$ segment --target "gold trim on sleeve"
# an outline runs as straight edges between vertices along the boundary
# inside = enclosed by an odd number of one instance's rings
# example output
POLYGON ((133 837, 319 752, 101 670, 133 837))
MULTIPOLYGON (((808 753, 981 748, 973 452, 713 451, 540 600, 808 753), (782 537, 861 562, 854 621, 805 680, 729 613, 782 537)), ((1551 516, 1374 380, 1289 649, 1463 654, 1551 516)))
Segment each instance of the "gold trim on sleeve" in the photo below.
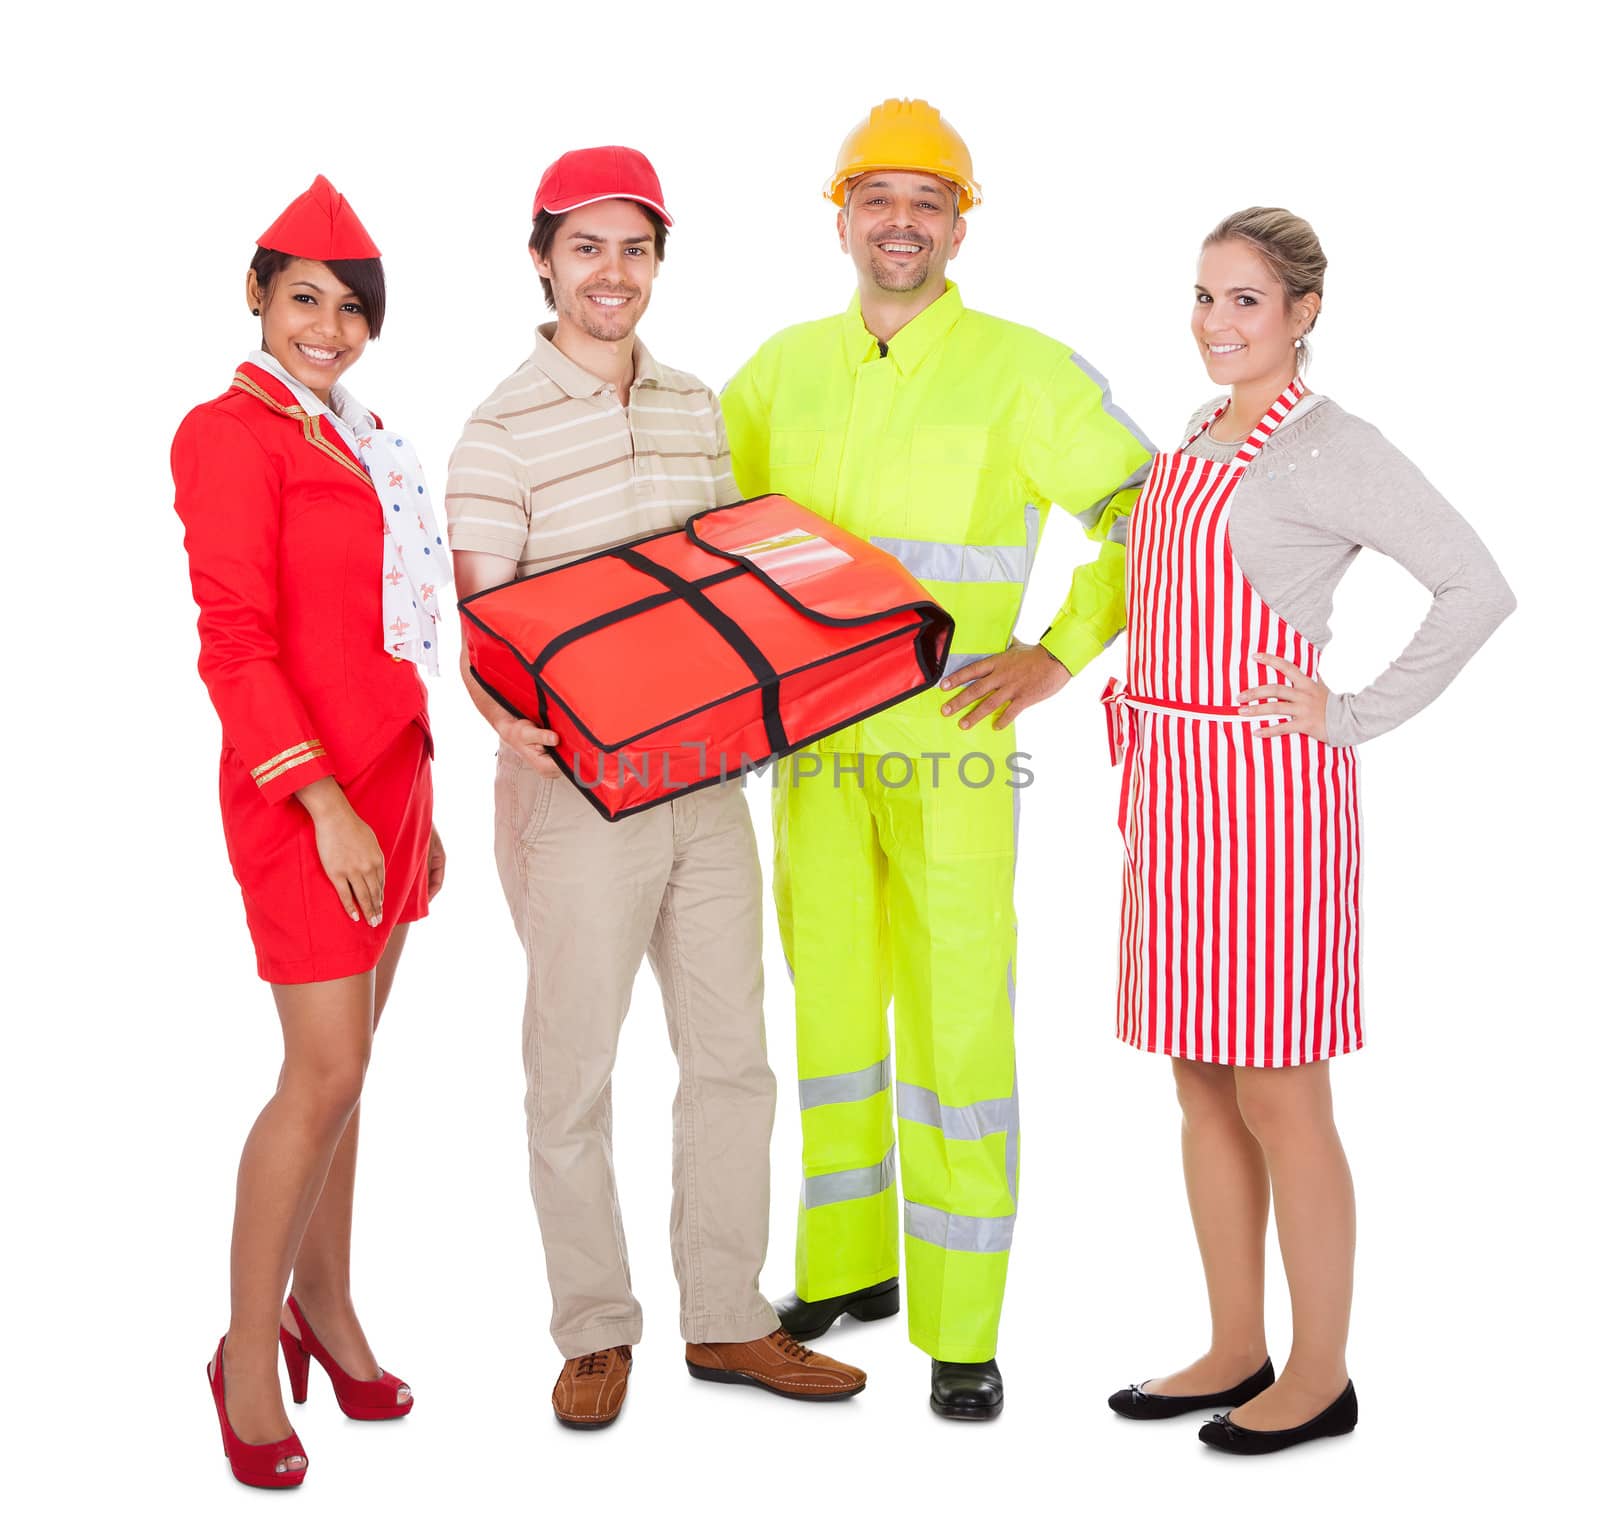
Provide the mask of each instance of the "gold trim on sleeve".
POLYGON ((316 750, 323 753, 323 747, 320 739, 311 739, 297 744, 276 754, 252 769, 251 773, 253 778, 259 778, 266 772, 292 756, 307 750, 316 750))
POLYGON ((286 772, 297 768, 325 755, 326 749, 318 747, 306 753, 297 755, 263 774, 256 777, 257 787, 263 787, 286 772))

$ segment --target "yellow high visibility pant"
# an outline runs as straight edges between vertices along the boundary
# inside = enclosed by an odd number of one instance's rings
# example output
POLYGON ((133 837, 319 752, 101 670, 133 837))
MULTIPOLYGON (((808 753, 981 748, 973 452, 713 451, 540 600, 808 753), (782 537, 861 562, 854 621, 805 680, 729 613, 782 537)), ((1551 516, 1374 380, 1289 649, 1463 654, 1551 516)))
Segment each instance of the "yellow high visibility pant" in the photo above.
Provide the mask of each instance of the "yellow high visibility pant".
POLYGON ((1016 1209, 1019 1142, 1013 1030, 1016 930, 1013 899, 1017 797, 1003 760, 930 760, 927 756, 812 753, 780 762, 774 794, 775 893, 782 940, 795 988, 804 1177, 796 1252, 796 1293, 818 1301, 887 1280, 900 1270, 896 1159, 904 1187, 905 1300, 912 1343, 942 1361, 978 1362, 994 1357, 1016 1209), (895 1037, 892 1069, 887 1016, 892 998, 895 1037))

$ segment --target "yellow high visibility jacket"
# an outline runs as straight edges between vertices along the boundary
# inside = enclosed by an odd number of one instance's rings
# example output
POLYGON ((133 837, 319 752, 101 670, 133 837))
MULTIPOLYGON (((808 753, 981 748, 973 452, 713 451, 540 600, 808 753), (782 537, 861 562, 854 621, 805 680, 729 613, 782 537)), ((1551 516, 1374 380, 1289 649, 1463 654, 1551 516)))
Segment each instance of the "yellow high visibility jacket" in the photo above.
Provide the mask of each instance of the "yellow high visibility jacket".
MULTIPOLYGON (((862 322, 858 296, 843 314, 786 329, 767 341, 731 381, 721 399, 736 479, 745 497, 777 492, 893 553, 956 618, 950 672, 974 658, 1002 651, 1011 638, 1050 504, 1070 512, 1102 551, 1074 573, 1067 599, 1041 642, 1076 675, 1123 629, 1125 523, 1155 450, 1131 419, 1113 404, 1106 379, 1070 349, 1034 330, 965 308, 953 282, 945 293, 881 347, 862 322)), ((825 739, 822 748, 875 754, 976 749, 1002 757, 1014 746, 1012 731, 984 724, 964 733, 938 709, 950 697, 936 688, 825 739)))

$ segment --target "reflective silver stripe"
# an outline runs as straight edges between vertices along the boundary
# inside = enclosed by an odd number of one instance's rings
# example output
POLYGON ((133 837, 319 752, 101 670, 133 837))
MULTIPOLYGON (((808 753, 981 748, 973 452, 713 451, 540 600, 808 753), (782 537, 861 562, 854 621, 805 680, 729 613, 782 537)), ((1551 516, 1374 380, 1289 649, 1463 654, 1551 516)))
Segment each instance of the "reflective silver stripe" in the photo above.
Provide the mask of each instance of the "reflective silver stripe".
POLYGON ((1015 1216, 995 1217, 972 1217, 956 1215, 908 1201, 905 1205, 904 1230, 906 1235, 954 1251, 989 1253, 1007 1251, 1011 1247, 1015 1216))
POLYGON ((1073 353, 1071 360, 1101 390, 1101 406, 1107 414, 1128 430, 1147 452, 1154 456, 1157 449, 1132 419, 1118 406, 1113 403, 1108 380, 1080 354, 1073 353))
MULTIPOLYGON (((1085 510, 1074 513, 1074 518, 1089 531, 1096 527, 1105 508, 1116 496, 1129 489, 1142 486, 1148 478, 1151 464, 1147 462, 1137 469, 1115 489, 1085 510)), ((1118 517, 1115 524, 1121 524, 1127 517, 1118 517)))
POLYGON ((842 1202, 869 1197, 891 1189, 895 1182, 895 1151, 892 1147, 880 1163, 865 1168, 845 1170, 809 1177, 804 1182, 804 1200, 807 1210, 842 1202))
MULTIPOLYGON (((1023 555, 1023 567, 1020 579, 1016 581, 1023 585, 1025 594, 1040 541, 1041 529, 1041 515, 1036 505, 1029 503, 1024 506, 1024 518, 1026 542, 1021 551, 1023 555)), ((969 664, 996 656, 993 652, 952 653, 947 660, 944 673, 948 675, 969 664)), ((895 539, 874 539, 874 545, 886 546, 895 539)), ((1013 556, 1019 549, 1001 547, 1000 552, 1013 556)), ((942 546, 946 544, 910 543, 914 547, 942 546)), ((979 548, 980 552, 996 550, 979 548)), ((937 577, 931 574, 925 577, 937 577)))
POLYGON ((1127 516, 1119 516, 1114 519, 1107 536, 1107 540, 1112 543, 1126 546, 1128 538, 1128 530, 1131 517, 1127 516))
MULTIPOLYGON (((1014 1202, 1017 1195, 1017 1173, 1020 1118, 1016 1085, 1009 1097, 976 1102, 968 1106, 955 1107, 942 1105, 934 1091, 901 1082, 897 1084, 897 1111, 902 1119, 936 1127, 947 1140, 979 1140, 995 1133, 1006 1133, 1005 1158, 1008 1188, 1014 1202)), ((1014 1016, 1014 991, 1011 967, 1008 962, 1007 977, 1008 996, 1012 999, 1014 1016)), ((907 1230, 911 1230, 908 1217, 907 1230)))
MULTIPOLYGON (((1005 1155, 1008 1189, 1014 1204, 1017 1204, 1018 1192, 1018 1169, 1020 1134, 1017 1130, 1007 1134, 1005 1155)), ((1015 1091, 1013 1097, 1013 1110, 1017 1109, 1015 1091)))
POLYGON ((992 582, 1026 584, 1031 560, 1031 546, 981 545, 872 536, 871 543, 897 558, 915 578, 949 583, 992 582))
POLYGON ((1024 505, 1024 514, 1026 545, 1026 566, 1023 581, 1025 585, 1031 576, 1032 566, 1039 546, 1041 518, 1038 508, 1031 503, 1024 505))
POLYGON ((804 1110, 823 1105, 863 1101, 889 1088, 891 1081, 890 1059, 886 1057, 877 1063, 855 1071, 799 1080, 800 1108, 804 1110))
POLYGON ((906 1120, 935 1127, 948 1140, 975 1141, 994 1133, 1015 1131, 1017 1124, 1016 1096, 979 1101, 967 1106, 943 1106, 933 1090, 901 1082, 897 1086, 897 1115, 906 1120))

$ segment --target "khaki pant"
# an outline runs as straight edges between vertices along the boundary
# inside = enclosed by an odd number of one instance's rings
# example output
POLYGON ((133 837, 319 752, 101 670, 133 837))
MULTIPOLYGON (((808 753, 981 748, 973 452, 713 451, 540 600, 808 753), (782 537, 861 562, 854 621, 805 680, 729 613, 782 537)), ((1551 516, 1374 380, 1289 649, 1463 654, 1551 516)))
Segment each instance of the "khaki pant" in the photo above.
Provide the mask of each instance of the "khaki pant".
POLYGON ((605 821, 564 777, 545 778, 509 751, 501 751, 496 784, 496 859, 529 964, 523 1035, 531 1186, 542 1235, 553 1302, 552 1335, 565 1358, 641 1340, 642 1314, 631 1287, 611 1154, 611 1077, 619 1035, 641 958, 647 953, 659 983, 680 1077, 673 1113, 671 1247, 679 1287, 681 1335, 689 1342, 747 1341, 775 1330, 778 1320, 758 1287, 769 1225, 769 1147, 776 1088, 765 1056, 761 962, 762 886, 756 844, 743 792, 737 782, 708 788, 612 824, 605 821))

